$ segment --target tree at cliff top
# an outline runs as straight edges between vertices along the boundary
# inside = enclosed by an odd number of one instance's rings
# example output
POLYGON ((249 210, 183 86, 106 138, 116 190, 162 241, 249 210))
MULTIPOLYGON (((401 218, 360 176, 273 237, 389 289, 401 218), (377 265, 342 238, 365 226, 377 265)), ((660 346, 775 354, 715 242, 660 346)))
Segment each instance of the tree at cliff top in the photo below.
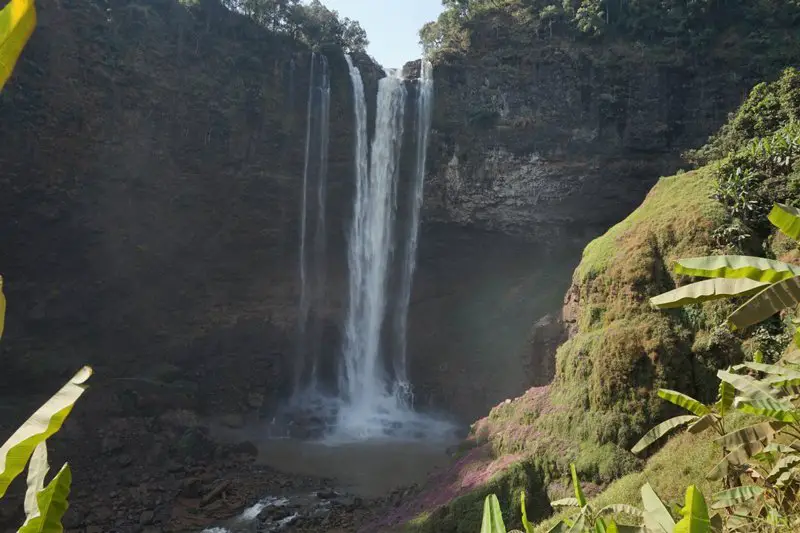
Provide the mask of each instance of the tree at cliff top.
MULTIPOLYGON (((321 1, 317 0, 302 4, 299 0, 220 0, 225 7, 245 14, 260 24, 275 32, 288 34, 303 41, 310 46, 336 45, 348 52, 363 52, 368 44, 366 32, 359 23, 346 17, 340 19, 338 11, 328 9, 321 1)), ((184 0, 184 3, 194 3, 199 0, 184 0)))
POLYGON ((645 46, 655 46, 673 50, 690 48, 701 49, 709 44, 717 36, 729 35, 738 28, 747 28, 746 38, 754 44, 769 42, 772 31, 777 28, 791 30, 800 18, 800 2, 795 0, 670 0, 554 0, 442 0, 445 9, 437 21, 426 24, 420 32, 421 42, 428 52, 458 52, 473 48, 488 28, 512 25, 502 33, 511 37, 516 44, 560 36, 588 40, 610 37, 618 37, 638 42, 645 46))

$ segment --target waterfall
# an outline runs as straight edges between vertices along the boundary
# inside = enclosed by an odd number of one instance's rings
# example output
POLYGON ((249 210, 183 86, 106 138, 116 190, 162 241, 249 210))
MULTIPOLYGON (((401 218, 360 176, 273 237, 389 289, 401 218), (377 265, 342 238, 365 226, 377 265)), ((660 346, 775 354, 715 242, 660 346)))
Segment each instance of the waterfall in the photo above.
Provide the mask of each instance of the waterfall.
POLYGON ((404 81, 396 71, 389 71, 379 83, 375 131, 370 158, 369 173, 366 172, 366 106, 360 75, 356 75, 357 69, 351 68, 355 104, 357 175, 353 217, 349 239, 348 259, 350 286, 343 355, 343 374, 341 378, 341 391, 345 396, 347 407, 340 415, 340 422, 348 431, 369 432, 375 427, 374 419, 380 411, 393 408, 394 399, 391 394, 387 374, 381 359, 381 335, 387 308, 387 284, 396 208, 397 178, 402 141, 406 91, 404 81))
POLYGON ((433 96, 433 75, 431 62, 422 59, 420 67, 420 75, 417 85, 415 124, 416 133, 415 164, 413 178, 409 189, 408 220, 405 232, 404 254, 402 260, 399 293, 394 324, 396 341, 398 345, 394 360, 396 394, 411 402, 412 391, 406 372, 407 328, 408 311, 416 262, 421 207, 423 200, 423 190, 428 141, 431 127, 433 96))
POLYGON ((443 419, 413 411, 411 403, 411 388, 406 375, 405 341, 408 309, 415 266, 427 146, 431 123, 433 81, 429 64, 423 62, 415 103, 413 150, 407 151, 414 163, 400 180, 400 166, 409 82, 397 70, 388 70, 378 84, 374 134, 370 143, 367 125, 368 116, 364 84, 359 70, 346 55, 352 89, 354 126, 354 193, 352 217, 347 237, 348 297, 336 385, 324 381, 319 371, 321 351, 321 316, 325 301, 326 231, 325 220, 330 86, 325 56, 314 54, 312 59, 307 120, 300 237, 300 303, 298 317, 298 350, 294 401, 274 418, 271 426, 277 434, 290 435, 304 427, 314 435, 324 435, 326 443, 331 444, 375 438, 430 439, 450 439, 455 426, 443 419), (338 394, 331 396, 329 386, 338 385, 338 394), (398 204, 404 211, 398 218, 398 204))
POLYGON ((297 347, 295 377, 295 394, 305 388, 316 389, 322 342, 322 327, 321 314, 325 301, 326 269, 326 215, 330 87, 327 59, 324 55, 313 53, 311 57, 307 113, 305 152, 301 207, 299 264, 300 294, 297 334, 297 347), (313 234, 309 233, 313 221, 313 234), (309 239, 312 243, 309 253, 309 239))

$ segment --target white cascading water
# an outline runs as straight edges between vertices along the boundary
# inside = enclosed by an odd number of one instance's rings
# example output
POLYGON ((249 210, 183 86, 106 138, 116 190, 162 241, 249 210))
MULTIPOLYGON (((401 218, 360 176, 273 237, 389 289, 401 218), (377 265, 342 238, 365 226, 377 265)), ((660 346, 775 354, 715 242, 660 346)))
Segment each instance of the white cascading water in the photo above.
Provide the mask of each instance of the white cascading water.
POLYGON ((366 152, 366 105, 360 76, 354 66, 351 71, 355 104, 357 160, 356 195, 349 244, 348 260, 350 281, 349 304, 346 322, 340 390, 346 402, 339 414, 337 430, 346 434, 367 437, 383 433, 382 420, 400 407, 389 386, 387 373, 381 357, 381 335, 387 307, 387 277, 393 242, 393 223, 395 218, 398 168, 402 141, 406 91, 403 79, 394 71, 387 71, 387 76, 380 80, 377 99, 376 124, 368 173, 364 172, 366 152))
POLYGON ((402 259, 400 285, 394 324, 396 341, 398 345, 394 363, 396 395, 407 398, 408 403, 412 402, 412 390, 406 374, 407 330, 408 312, 415 268, 418 243, 420 216, 423 199, 423 191, 428 143, 431 128, 433 95, 433 72, 431 63, 423 59, 420 66, 420 76, 417 83, 417 91, 415 125, 416 131, 415 166, 412 183, 409 188, 408 219, 405 231, 405 240, 404 255, 402 259))
POLYGON ((330 92, 330 84, 327 59, 324 55, 313 53, 311 59, 307 114, 306 137, 301 212, 299 273, 300 281, 300 299, 298 319, 298 333, 295 376, 295 395, 306 388, 314 390, 317 386, 317 374, 320 357, 322 338, 320 315, 325 295, 326 275, 326 209, 330 92), (314 220, 313 236, 309 227, 309 220, 314 220), (309 240, 313 245, 309 254, 309 240))
MULTIPOLYGON (((395 238, 399 167, 402 144, 407 93, 406 82, 398 71, 391 70, 379 81, 375 131, 370 154, 367 148, 367 110, 362 79, 359 70, 347 56, 352 84, 356 126, 356 192, 348 245, 349 297, 340 381, 340 401, 336 424, 328 441, 357 440, 372 438, 428 438, 449 433, 453 427, 448 423, 414 412, 410 403, 410 387, 406 379, 405 359, 393 361, 394 373, 389 371, 382 339, 388 310, 389 275, 395 238)), ((427 67, 425 80, 420 82, 417 127, 422 128, 417 140, 417 166, 412 184, 411 216, 400 237, 406 240, 402 283, 409 285, 400 289, 403 294, 408 293, 401 312, 407 313, 415 260, 425 152, 430 124, 430 111, 432 95, 432 78, 427 67)), ((401 321, 404 338, 406 318, 401 321)))

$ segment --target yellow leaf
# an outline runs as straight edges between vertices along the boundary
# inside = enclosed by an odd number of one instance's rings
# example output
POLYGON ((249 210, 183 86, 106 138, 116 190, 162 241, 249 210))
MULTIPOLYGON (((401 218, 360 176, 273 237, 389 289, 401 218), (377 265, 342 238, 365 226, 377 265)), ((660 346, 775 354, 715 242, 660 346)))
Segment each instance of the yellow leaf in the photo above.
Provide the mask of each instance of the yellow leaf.
POLYGON ((0 11, 0 90, 11 74, 19 56, 33 31, 36 21, 35 9, 33 0, 11 0, 9 4, 0 11))

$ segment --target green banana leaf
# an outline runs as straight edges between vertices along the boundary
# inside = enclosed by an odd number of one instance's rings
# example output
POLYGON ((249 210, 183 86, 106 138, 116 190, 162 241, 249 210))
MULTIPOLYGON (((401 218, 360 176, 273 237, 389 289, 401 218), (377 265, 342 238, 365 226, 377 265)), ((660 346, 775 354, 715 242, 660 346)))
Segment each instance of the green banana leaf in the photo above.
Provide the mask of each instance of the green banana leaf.
POLYGON ((768 216, 769 221, 783 233, 791 238, 795 240, 800 240, 800 210, 791 206, 777 203, 776 202, 768 216))
POLYGON ((726 371, 721 370, 716 373, 719 378, 733 386, 736 390, 740 391, 749 398, 760 400, 762 399, 775 400, 776 396, 772 388, 765 384, 748 376, 741 375, 726 371))
POLYGON ((497 496, 494 494, 490 494, 485 499, 481 533, 507 533, 499 503, 497 496))
POLYGON ((734 506, 753 499, 760 495, 764 492, 764 488, 754 485, 736 487, 716 493, 713 497, 714 502, 711 509, 720 509, 734 506))
POLYGON ((582 490, 577 474, 576 469, 574 464, 570 464, 570 469, 575 495, 575 497, 578 502, 580 507, 582 508, 587 505, 587 501, 585 496, 582 490))
POLYGON ((520 497, 521 513, 523 526, 526 533, 534 533, 534 527, 529 521, 527 516, 526 499, 525 491, 523 490, 521 493, 520 497))
POLYGON ((78 398, 82 395, 86 388, 84 384, 92 374, 92 369, 88 366, 81 369, 67 384, 32 415, 0 448, 0 497, 4 495, 9 485, 24 469, 29 459, 37 446, 59 430, 78 398))
POLYGON ((71 484, 71 472, 69 467, 66 463, 49 484, 37 494, 38 515, 28 521, 19 529, 17 533, 63 533, 63 528, 61 521, 69 505, 67 501, 71 484))
POLYGON ((735 397, 735 387, 729 383, 721 379, 718 389, 718 399, 716 406, 721 416, 725 416, 730 410, 733 404, 735 397))
POLYGON ((800 464, 800 456, 793 454, 782 456, 775 464, 773 468, 767 476, 767 480, 771 482, 780 488, 784 487, 794 476, 800 464))
POLYGON ((775 283, 791 277, 800 275, 800 267, 779 261, 767 259, 762 257, 746 256, 709 256, 683 259, 678 260, 674 266, 674 271, 678 274, 700 277, 713 278, 737 279, 746 278, 760 282, 775 283))
POLYGON ((551 507, 572 507, 581 508, 580 504, 576 497, 568 497, 570 498, 565 498, 557 500, 550 502, 551 507))
POLYGON ((687 395, 673 390, 665 389, 659 389, 658 394, 659 397, 684 409, 699 417, 701 417, 709 413, 710 411, 705 405, 687 395))
POLYGON ((690 433, 696 434, 700 433, 713 426, 722 418, 720 416, 713 413, 709 413, 699 418, 696 422, 695 422, 690 425, 687 429, 690 433))
POLYGON ((547 533, 568 533, 569 529, 569 525, 568 527, 563 521, 559 521, 559 522, 549 529, 547 533))
POLYGON ((645 528, 648 532, 657 533, 672 533, 675 523, 669 511, 652 488, 648 482, 641 487, 641 495, 644 508, 643 519, 645 528))
POLYGON ((731 450, 706 476, 707 480, 716 481, 721 480, 728 472, 730 465, 739 466, 745 463, 754 455, 762 451, 765 446, 762 442, 758 441, 745 443, 731 450))
POLYGON ((760 441, 766 444, 772 441, 779 430, 786 425, 779 422, 764 422, 736 430, 716 439, 716 442, 726 449, 731 449, 747 443, 760 441))
POLYGON ((586 519, 584 514, 581 514, 575 521, 568 531, 568 533, 584 533, 585 523, 586 519))
POLYGON ((620 524, 616 524, 612 519, 607 526, 606 533, 645 533, 641 527, 637 526, 633 526, 620 524))
POLYGON ((635 454, 639 453, 675 429, 686 425, 699 419, 696 415, 681 415, 670 419, 659 424, 647 432, 634 446, 630 451, 635 454))
POLYGON ((633 506, 625 504, 611 504, 606 506, 599 510, 598 514, 625 514, 641 518, 643 516, 643 512, 639 509, 633 506))
POLYGON ((781 365, 774 365, 748 361, 736 366, 739 367, 743 367, 758 371, 766 374, 795 377, 800 377, 800 372, 791 369, 781 365))
POLYGON ((685 506, 680 510, 683 517, 676 525, 674 529, 674 533, 709 533, 711 528, 708 510, 706 503, 701 491, 695 485, 690 485, 687 489, 685 497, 685 506))
POLYGON ((738 308, 727 318, 727 322, 733 330, 742 329, 765 320, 783 309, 796 306, 800 301, 800 277, 793 277, 779 282, 772 285, 757 294, 738 308))
POLYGON ((747 278, 735 279, 727 279, 717 278, 689 284, 650 298, 650 302, 654 307, 663 309, 683 307, 690 304, 737 296, 751 296, 762 291, 771 283, 755 281, 747 278))
POLYGON ((748 398, 737 402, 737 409, 743 412, 762 416, 786 423, 795 423, 800 421, 800 412, 794 408, 790 402, 786 401, 771 399, 763 399, 757 400, 748 398))

